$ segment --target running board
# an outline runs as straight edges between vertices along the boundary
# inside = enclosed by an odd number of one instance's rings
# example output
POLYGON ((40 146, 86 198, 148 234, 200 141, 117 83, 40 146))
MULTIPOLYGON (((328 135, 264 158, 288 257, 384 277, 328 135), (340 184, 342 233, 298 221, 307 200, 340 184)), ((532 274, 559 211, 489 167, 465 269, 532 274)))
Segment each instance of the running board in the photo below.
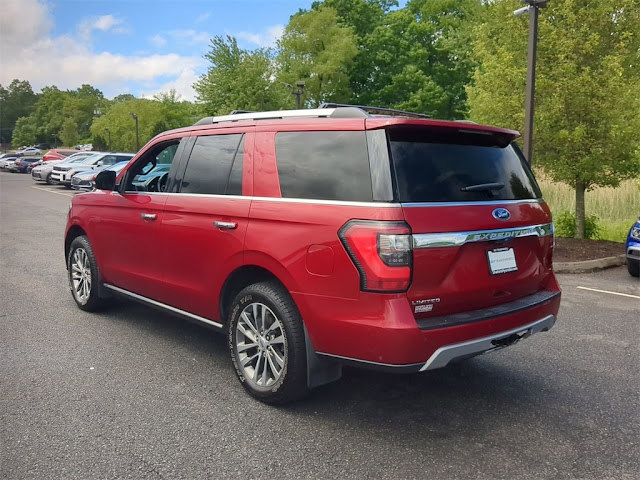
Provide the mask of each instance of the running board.
POLYGON ((177 308, 154 300, 115 286, 103 282, 103 286, 116 294, 126 297, 150 306, 156 308, 167 311, 184 318, 206 324, 221 330, 223 329, 223 324, 211 320, 185 311, 177 308))

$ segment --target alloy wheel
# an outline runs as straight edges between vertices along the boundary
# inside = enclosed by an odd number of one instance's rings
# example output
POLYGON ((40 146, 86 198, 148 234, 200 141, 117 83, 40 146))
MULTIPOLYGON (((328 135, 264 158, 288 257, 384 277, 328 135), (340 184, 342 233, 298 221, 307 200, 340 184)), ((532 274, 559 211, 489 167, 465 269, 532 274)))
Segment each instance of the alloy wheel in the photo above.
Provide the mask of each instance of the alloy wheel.
POLYGON ((244 308, 239 317, 236 325, 235 346, 238 358, 238 365, 243 371, 245 379, 257 388, 268 388, 278 381, 282 375, 286 364, 287 354, 287 342, 282 323, 269 307, 261 303, 251 303, 244 308))

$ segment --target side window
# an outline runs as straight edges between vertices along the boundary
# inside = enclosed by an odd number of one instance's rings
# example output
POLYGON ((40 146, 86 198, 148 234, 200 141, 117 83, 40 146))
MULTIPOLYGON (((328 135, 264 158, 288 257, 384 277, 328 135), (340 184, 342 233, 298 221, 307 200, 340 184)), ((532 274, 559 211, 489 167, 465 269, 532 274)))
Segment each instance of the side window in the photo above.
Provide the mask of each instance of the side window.
POLYGON ((229 135, 222 135, 202 136, 197 138, 187 164, 180 189, 181 193, 242 195, 242 166, 244 150, 244 134, 231 134, 229 135))
POLYGON ((373 202, 370 168, 368 156, 366 136, 365 131, 318 131, 316 132, 281 132, 276 135, 277 166, 282 196, 286 198, 300 198, 326 200, 373 202))
POLYGON ((107 155, 101 159, 102 165, 112 165, 118 162, 116 156, 112 155, 107 155))
POLYGON ((127 175, 126 182, 125 191, 133 191, 164 192, 166 187, 169 172, 179 145, 180 139, 176 139, 156 145, 133 165, 127 175))

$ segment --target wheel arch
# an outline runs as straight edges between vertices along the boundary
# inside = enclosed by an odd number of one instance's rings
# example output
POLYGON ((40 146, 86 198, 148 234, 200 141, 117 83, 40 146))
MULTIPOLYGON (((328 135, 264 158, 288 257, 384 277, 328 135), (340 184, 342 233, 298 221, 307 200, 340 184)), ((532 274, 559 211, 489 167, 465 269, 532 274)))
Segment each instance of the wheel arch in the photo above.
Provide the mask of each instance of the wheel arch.
POLYGON ((65 257, 65 265, 68 264, 66 260, 68 257, 71 244, 75 238, 83 235, 87 235, 84 229, 78 225, 72 225, 68 230, 66 234, 65 241, 64 249, 65 257))
POLYGON ((263 267, 255 265, 243 265, 229 274, 223 285, 221 290, 219 303, 221 323, 226 324, 230 306, 237 294, 247 286, 251 284, 266 281, 276 281, 284 288, 288 290, 285 284, 271 271, 263 267))

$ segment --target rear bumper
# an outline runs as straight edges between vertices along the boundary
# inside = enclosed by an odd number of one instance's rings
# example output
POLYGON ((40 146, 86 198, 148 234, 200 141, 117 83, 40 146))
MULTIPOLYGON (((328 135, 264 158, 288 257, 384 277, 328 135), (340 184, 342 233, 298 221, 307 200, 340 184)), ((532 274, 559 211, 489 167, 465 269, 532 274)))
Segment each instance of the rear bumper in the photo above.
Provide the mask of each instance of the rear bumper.
POLYGON ((430 370, 444 367, 451 362, 485 353, 512 345, 516 343, 520 340, 528 337, 533 334, 550 330, 555 323, 556 319, 555 315, 549 315, 541 319, 530 324, 509 331, 501 332, 485 337, 465 342, 440 347, 427 361, 420 369, 420 371, 430 370))
POLYGON ((535 333, 549 330, 554 324, 559 308, 561 294, 554 281, 555 288, 530 296, 528 301, 518 305, 512 304, 503 309, 468 312, 473 318, 466 323, 456 322, 450 326, 422 329, 416 320, 406 297, 386 295, 379 299, 373 295, 357 300, 343 303, 338 299, 333 298, 293 295, 300 309, 314 349, 318 355, 331 358, 347 364, 402 373, 407 373, 443 367, 453 360, 469 357, 512 344, 535 333), (475 313, 482 313, 481 319, 475 313))

